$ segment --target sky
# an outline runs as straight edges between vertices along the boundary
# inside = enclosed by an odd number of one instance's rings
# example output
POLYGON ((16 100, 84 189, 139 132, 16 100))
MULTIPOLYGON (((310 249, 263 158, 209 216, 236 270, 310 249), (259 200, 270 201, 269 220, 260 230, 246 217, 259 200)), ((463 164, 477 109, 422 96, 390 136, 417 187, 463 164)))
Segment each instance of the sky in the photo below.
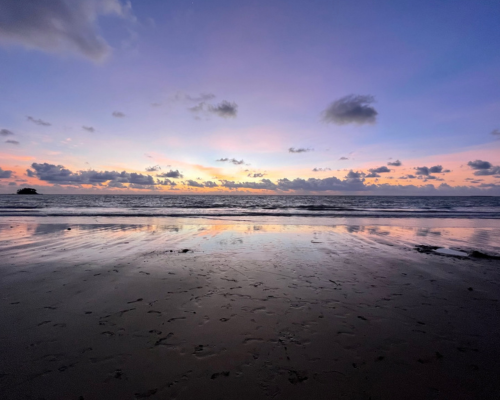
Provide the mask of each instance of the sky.
POLYGON ((0 193, 13 193, 21 187, 34 187, 41 193, 272 194, 474 195, 500 195, 500 3, 496 0, 388 1, 286 0, 258 1, 212 0, 196 1, 174 0, 0 0, 0 193))

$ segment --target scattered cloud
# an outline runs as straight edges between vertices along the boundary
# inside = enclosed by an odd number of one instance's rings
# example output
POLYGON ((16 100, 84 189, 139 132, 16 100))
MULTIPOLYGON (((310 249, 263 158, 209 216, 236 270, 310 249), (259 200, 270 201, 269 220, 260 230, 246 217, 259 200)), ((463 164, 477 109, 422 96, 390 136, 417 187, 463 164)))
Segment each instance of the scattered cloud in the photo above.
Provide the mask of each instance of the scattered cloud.
POLYGON ((411 179, 415 179, 416 177, 415 175, 409 174, 408 175, 402 176, 397 179, 404 179, 402 180, 411 179))
POLYGON ((331 168, 315 168, 311 171, 316 172, 331 171, 331 168))
POLYGON ((250 173, 246 176, 254 178, 261 178, 265 176, 267 174, 263 173, 250 173))
POLYGON ((388 173, 391 171, 386 166, 382 166, 377 168, 371 169, 369 169, 370 172, 375 173, 388 173))
POLYGON ((288 149, 289 154, 290 153, 301 153, 313 151, 315 149, 305 148, 296 148, 292 147, 288 149))
POLYGON ((402 165, 401 161, 397 160, 396 161, 390 162, 387 163, 387 165, 391 166, 395 166, 397 167, 402 165))
POLYGON ((165 173, 157 174, 157 177, 166 178, 175 178, 173 179, 183 178, 183 175, 177 170, 171 170, 165 173))
POLYGON ((202 184, 204 184, 204 187, 211 188, 218 187, 218 184, 216 182, 210 181, 206 181, 202 184))
POLYGON ((205 186, 201 183, 199 183, 193 180, 188 180, 183 182, 186 186, 202 188, 205 186))
POLYGON ((36 119, 30 116, 27 116, 27 120, 32 122, 36 124, 36 125, 45 126, 51 126, 51 123, 44 121, 41 119, 36 119))
POLYGON ((114 111, 112 114, 113 117, 120 118, 124 118, 125 116, 125 114, 121 112, 117 111, 114 111))
POLYGON ((488 169, 492 167, 492 165, 490 162, 486 161, 478 160, 474 160, 476 161, 470 161, 466 164, 470 167, 475 170, 481 170, 488 169))
POLYGON ((0 136, 6 136, 13 135, 15 134, 11 131, 7 129, 1 129, 0 132, 0 136))
POLYGON ((82 0, 78 1, 58 0, 29 1, 9 0, 1 0, 0 5, 0 42, 18 44, 31 48, 52 52, 69 50, 95 61, 103 60, 110 52, 110 47, 100 35, 96 22, 100 16, 112 14, 124 18, 133 19, 130 1, 123 3, 118 0, 82 0))
POLYGON ((8 144, 18 145, 20 144, 19 141, 13 140, 8 140, 4 142, 8 144))
POLYGON ((235 165, 240 165, 245 164, 244 160, 238 160, 234 158, 231 159, 227 158, 221 158, 215 161, 218 162, 229 162, 235 165))
POLYGON ((157 180, 157 184, 159 185, 166 186, 176 186, 177 184, 176 182, 169 179, 165 179, 163 180, 157 180))
POLYGON ((12 177, 13 171, 9 170, 3 170, 0 166, 0 179, 7 179, 12 177))
POLYGON ((95 132, 95 128, 94 127, 86 126, 82 126, 82 130, 83 129, 89 132, 95 132))
POLYGON ((491 131, 491 135, 495 136, 499 138, 500 138, 500 130, 498 129, 493 129, 495 130, 491 131))
POLYGON ((123 187, 125 183, 135 185, 134 187, 147 185, 151 186, 157 184, 152 176, 143 174, 113 171, 102 171, 88 170, 73 172, 61 165, 57 165, 46 163, 33 163, 26 173, 30 177, 36 177, 41 180, 54 184, 71 185, 80 185, 87 184, 100 186, 107 181, 109 187, 123 187))
POLYGON ((177 102, 184 101, 189 101, 199 103, 203 103, 210 100, 214 99, 216 97, 214 94, 210 93, 201 93, 197 96, 192 96, 183 92, 178 91, 171 99, 171 101, 177 102))
POLYGON ((432 173, 447 173, 451 171, 449 170, 443 170, 443 168, 440 164, 435 166, 430 167, 422 166, 424 167, 419 167, 413 168, 416 170, 416 174, 422 176, 428 176, 432 173))
POLYGON ((147 167, 144 169, 148 172, 155 172, 161 170, 161 167, 158 165, 153 166, 147 167))
POLYGON ((375 124, 378 113, 371 105, 375 101, 374 97, 369 95, 348 95, 333 102, 328 108, 323 111, 322 116, 323 121, 329 123, 334 123, 338 125, 353 124, 375 124))
POLYGON ((237 116, 238 106, 237 104, 233 102, 223 101, 216 106, 210 105, 209 105, 207 110, 210 112, 215 114, 223 118, 234 118, 237 116))
POLYGON ((470 161, 467 165, 473 169, 474 171, 475 169, 474 175, 478 176, 499 175, 500 175, 500 166, 493 166, 490 162, 486 161, 478 160, 474 160, 476 161, 470 161))
POLYGON ((340 157, 339 160, 344 161, 350 159, 347 157, 340 157))

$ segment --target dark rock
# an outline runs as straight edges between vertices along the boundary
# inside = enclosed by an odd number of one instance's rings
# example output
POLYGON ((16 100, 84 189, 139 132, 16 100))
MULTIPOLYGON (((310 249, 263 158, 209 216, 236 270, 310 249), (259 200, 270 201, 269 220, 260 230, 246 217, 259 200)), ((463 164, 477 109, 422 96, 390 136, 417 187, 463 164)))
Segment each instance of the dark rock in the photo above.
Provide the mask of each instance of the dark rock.
POLYGON ((489 255, 475 250, 476 251, 472 251, 469 256, 472 257, 476 258, 489 259, 500 260, 500 256, 489 255))

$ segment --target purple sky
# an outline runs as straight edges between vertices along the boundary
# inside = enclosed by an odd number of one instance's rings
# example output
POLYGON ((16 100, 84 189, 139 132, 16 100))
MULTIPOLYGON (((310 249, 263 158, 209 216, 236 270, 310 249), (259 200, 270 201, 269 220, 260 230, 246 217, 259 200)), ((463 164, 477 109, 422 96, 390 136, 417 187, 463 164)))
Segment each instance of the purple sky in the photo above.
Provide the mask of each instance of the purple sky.
POLYGON ((42 188, 44 193, 150 193, 229 192, 242 193, 500 194, 500 39, 500 2, 463 0, 432 2, 397 1, 218 1, 22 0, 0 1, 0 193, 10 193, 23 186, 42 188))

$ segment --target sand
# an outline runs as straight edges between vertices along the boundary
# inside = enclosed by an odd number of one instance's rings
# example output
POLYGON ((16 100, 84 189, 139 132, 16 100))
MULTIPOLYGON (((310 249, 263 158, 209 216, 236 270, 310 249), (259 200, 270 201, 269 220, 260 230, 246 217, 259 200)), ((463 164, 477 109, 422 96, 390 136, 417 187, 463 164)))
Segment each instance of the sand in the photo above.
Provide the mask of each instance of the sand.
MULTIPOLYGON (((400 227, 366 226, 253 225, 247 222, 207 224, 164 223, 138 225, 102 223, 0 223, 0 399, 458 399, 496 399, 500 397, 500 261, 447 256, 416 252, 414 244, 456 244, 455 249, 465 249, 475 231, 427 229, 441 234, 418 235, 422 227, 404 229, 400 227)), ((498 237, 498 228, 482 229, 490 237, 498 237)), ((493 241, 488 250, 495 250, 493 241)))

